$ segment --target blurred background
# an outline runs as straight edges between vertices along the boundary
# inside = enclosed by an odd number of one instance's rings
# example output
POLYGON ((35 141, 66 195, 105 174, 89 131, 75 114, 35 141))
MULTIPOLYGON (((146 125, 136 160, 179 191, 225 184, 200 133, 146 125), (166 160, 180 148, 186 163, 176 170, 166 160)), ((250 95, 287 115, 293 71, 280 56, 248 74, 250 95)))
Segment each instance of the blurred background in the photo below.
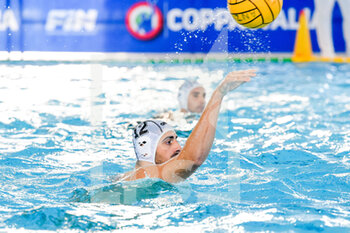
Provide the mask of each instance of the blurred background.
MULTIPOLYGON (((64 59, 86 58, 86 52, 93 53, 106 53, 110 58, 129 59, 124 53, 141 53, 149 58, 158 54, 162 56, 170 54, 179 54, 186 55, 216 53, 255 53, 269 53, 289 55, 293 52, 296 31, 298 27, 298 15, 300 10, 305 9, 307 14, 314 52, 320 51, 315 32, 315 0, 302 0, 284 1, 283 8, 278 18, 264 29, 254 30, 249 30, 239 27, 227 10, 227 1, 209 0, 205 1, 195 0, 178 1, 162 0, 139 1, 131 0, 101 0, 97 1, 89 0, 84 1, 72 0, 49 1, 39 0, 0 0, 0 47, 1 59, 36 59, 52 57, 52 53, 48 54, 42 53, 28 57, 31 51, 48 52, 75 52, 77 57, 71 56, 64 59), (145 6, 150 3, 154 8, 151 12, 145 6), (222 45, 213 47, 219 41, 222 45), (84 52, 79 58, 78 52, 84 52), (224 32, 225 36, 220 37, 224 32)), ((336 0, 331 12, 332 34, 335 52, 344 53, 346 49, 342 25, 342 16, 340 6, 336 0)))

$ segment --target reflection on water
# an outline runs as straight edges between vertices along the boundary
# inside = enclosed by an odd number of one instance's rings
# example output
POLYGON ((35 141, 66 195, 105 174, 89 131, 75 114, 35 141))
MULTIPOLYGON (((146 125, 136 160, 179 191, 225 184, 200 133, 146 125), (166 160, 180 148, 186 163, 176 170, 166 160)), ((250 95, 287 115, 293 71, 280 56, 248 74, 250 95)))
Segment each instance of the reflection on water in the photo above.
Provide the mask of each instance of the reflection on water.
POLYGON ((82 188, 74 190, 72 196, 70 200, 74 202, 93 203, 123 204, 125 205, 136 204, 140 201, 159 197, 163 193, 178 193, 177 187, 161 180, 156 180, 148 179, 135 182, 123 182, 111 185, 106 186, 96 189, 88 191, 86 189, 82 188))

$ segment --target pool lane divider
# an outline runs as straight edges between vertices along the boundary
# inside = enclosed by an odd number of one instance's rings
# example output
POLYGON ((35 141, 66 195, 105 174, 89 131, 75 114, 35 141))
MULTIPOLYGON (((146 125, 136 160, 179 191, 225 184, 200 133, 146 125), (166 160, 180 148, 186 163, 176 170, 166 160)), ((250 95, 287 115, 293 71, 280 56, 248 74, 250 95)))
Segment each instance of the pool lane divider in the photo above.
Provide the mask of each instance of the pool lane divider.
POLYGON ((48 64, 48 65, 63 64, 96 64, 94 63, 113 65, 113 63, 147 64, 192 64, 215 63, 290 63, 294 62, 297 63, 304 62, 308 63, 312 62, 337 63, 350 63, 350 58, 342 57, 329 58, 319 57, 315 57, 310 61, 301 61, 295 62, 292 57, 272 57, 232 57, 224 58, 220 57, 216 58, 213 57, 209 58, 197 58, 199 57, 191 58, 165 58, 163 59, 158 57, 156 58, 149 57, 141 60, 137 59, 115 59, 111 58, 107 59, 76 59, 72 60, 66 59, 53 60, 49 59, 0 59, 0 64, 8 64, 9 62, 12 64, 39 64, 43 65, 48 64))
POLYGON ((9 53, 0 51, 0 61, 16 63, 17 62, 33 62, 72 63, 111 63, 115 62, 124 63, 148 63, 181 64, 191 64, 211 62, 234 62, 238 63, 263 62, 291 62, 291 53, 193 53, 145 53, 101 53, 79 52, 37 52, 33 51, 29 52, 13 52, 9 53))
POLYGON ((249 63, 264 62, 281 63, 292 62, 291 58, 272 57, 266 58, 260 58, 246 57, 244 58, 215 58, 205 59, 201 58, 191 59, 190 58, 186 59, 173 59, 169 60, 165 59, 151 59, 147 62, 149 63, 156 64, 163 64, 161 63, 168 64, 199 64, 217 62, 221 63, 223 62, 244 63, 249 63))

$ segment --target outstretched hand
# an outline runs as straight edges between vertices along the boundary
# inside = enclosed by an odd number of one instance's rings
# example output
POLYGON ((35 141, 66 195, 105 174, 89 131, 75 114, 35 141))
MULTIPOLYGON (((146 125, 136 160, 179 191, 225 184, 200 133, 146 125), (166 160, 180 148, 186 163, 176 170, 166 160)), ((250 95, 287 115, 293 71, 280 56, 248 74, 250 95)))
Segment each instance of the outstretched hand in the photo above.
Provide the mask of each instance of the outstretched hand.
POLYGON ((251 77, 257 76, 256 75, 256 70, 243 70, 239 71, 234 71, 229 73, 222 82, 221 82, 217 88, 218 91, 224 96, 229 92, 235 89, 244 83, 250 81, 251 77))

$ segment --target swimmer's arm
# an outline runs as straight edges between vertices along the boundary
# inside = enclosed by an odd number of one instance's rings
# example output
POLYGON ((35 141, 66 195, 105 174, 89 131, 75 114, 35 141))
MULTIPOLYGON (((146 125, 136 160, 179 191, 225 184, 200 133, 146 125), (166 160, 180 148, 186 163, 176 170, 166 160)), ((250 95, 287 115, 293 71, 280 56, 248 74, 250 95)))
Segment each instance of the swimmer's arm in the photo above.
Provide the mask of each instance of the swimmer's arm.
POLYGON ((255 70, 247 70, 245 71, 238 71, 229 73, 226 77, 215 90, 208 103, 197 124, 187 140, 187 141, 181 153, 176 157, 166 163, 159 166, 160 178, 169 182, 178 182, 183 180, 190 176, 206 159, 211 149, 215 135, 217 122, 222 101, 224 96, 230 91, 236 88, 245 82, 250 81, 250 77, 255 76, 255 70))

